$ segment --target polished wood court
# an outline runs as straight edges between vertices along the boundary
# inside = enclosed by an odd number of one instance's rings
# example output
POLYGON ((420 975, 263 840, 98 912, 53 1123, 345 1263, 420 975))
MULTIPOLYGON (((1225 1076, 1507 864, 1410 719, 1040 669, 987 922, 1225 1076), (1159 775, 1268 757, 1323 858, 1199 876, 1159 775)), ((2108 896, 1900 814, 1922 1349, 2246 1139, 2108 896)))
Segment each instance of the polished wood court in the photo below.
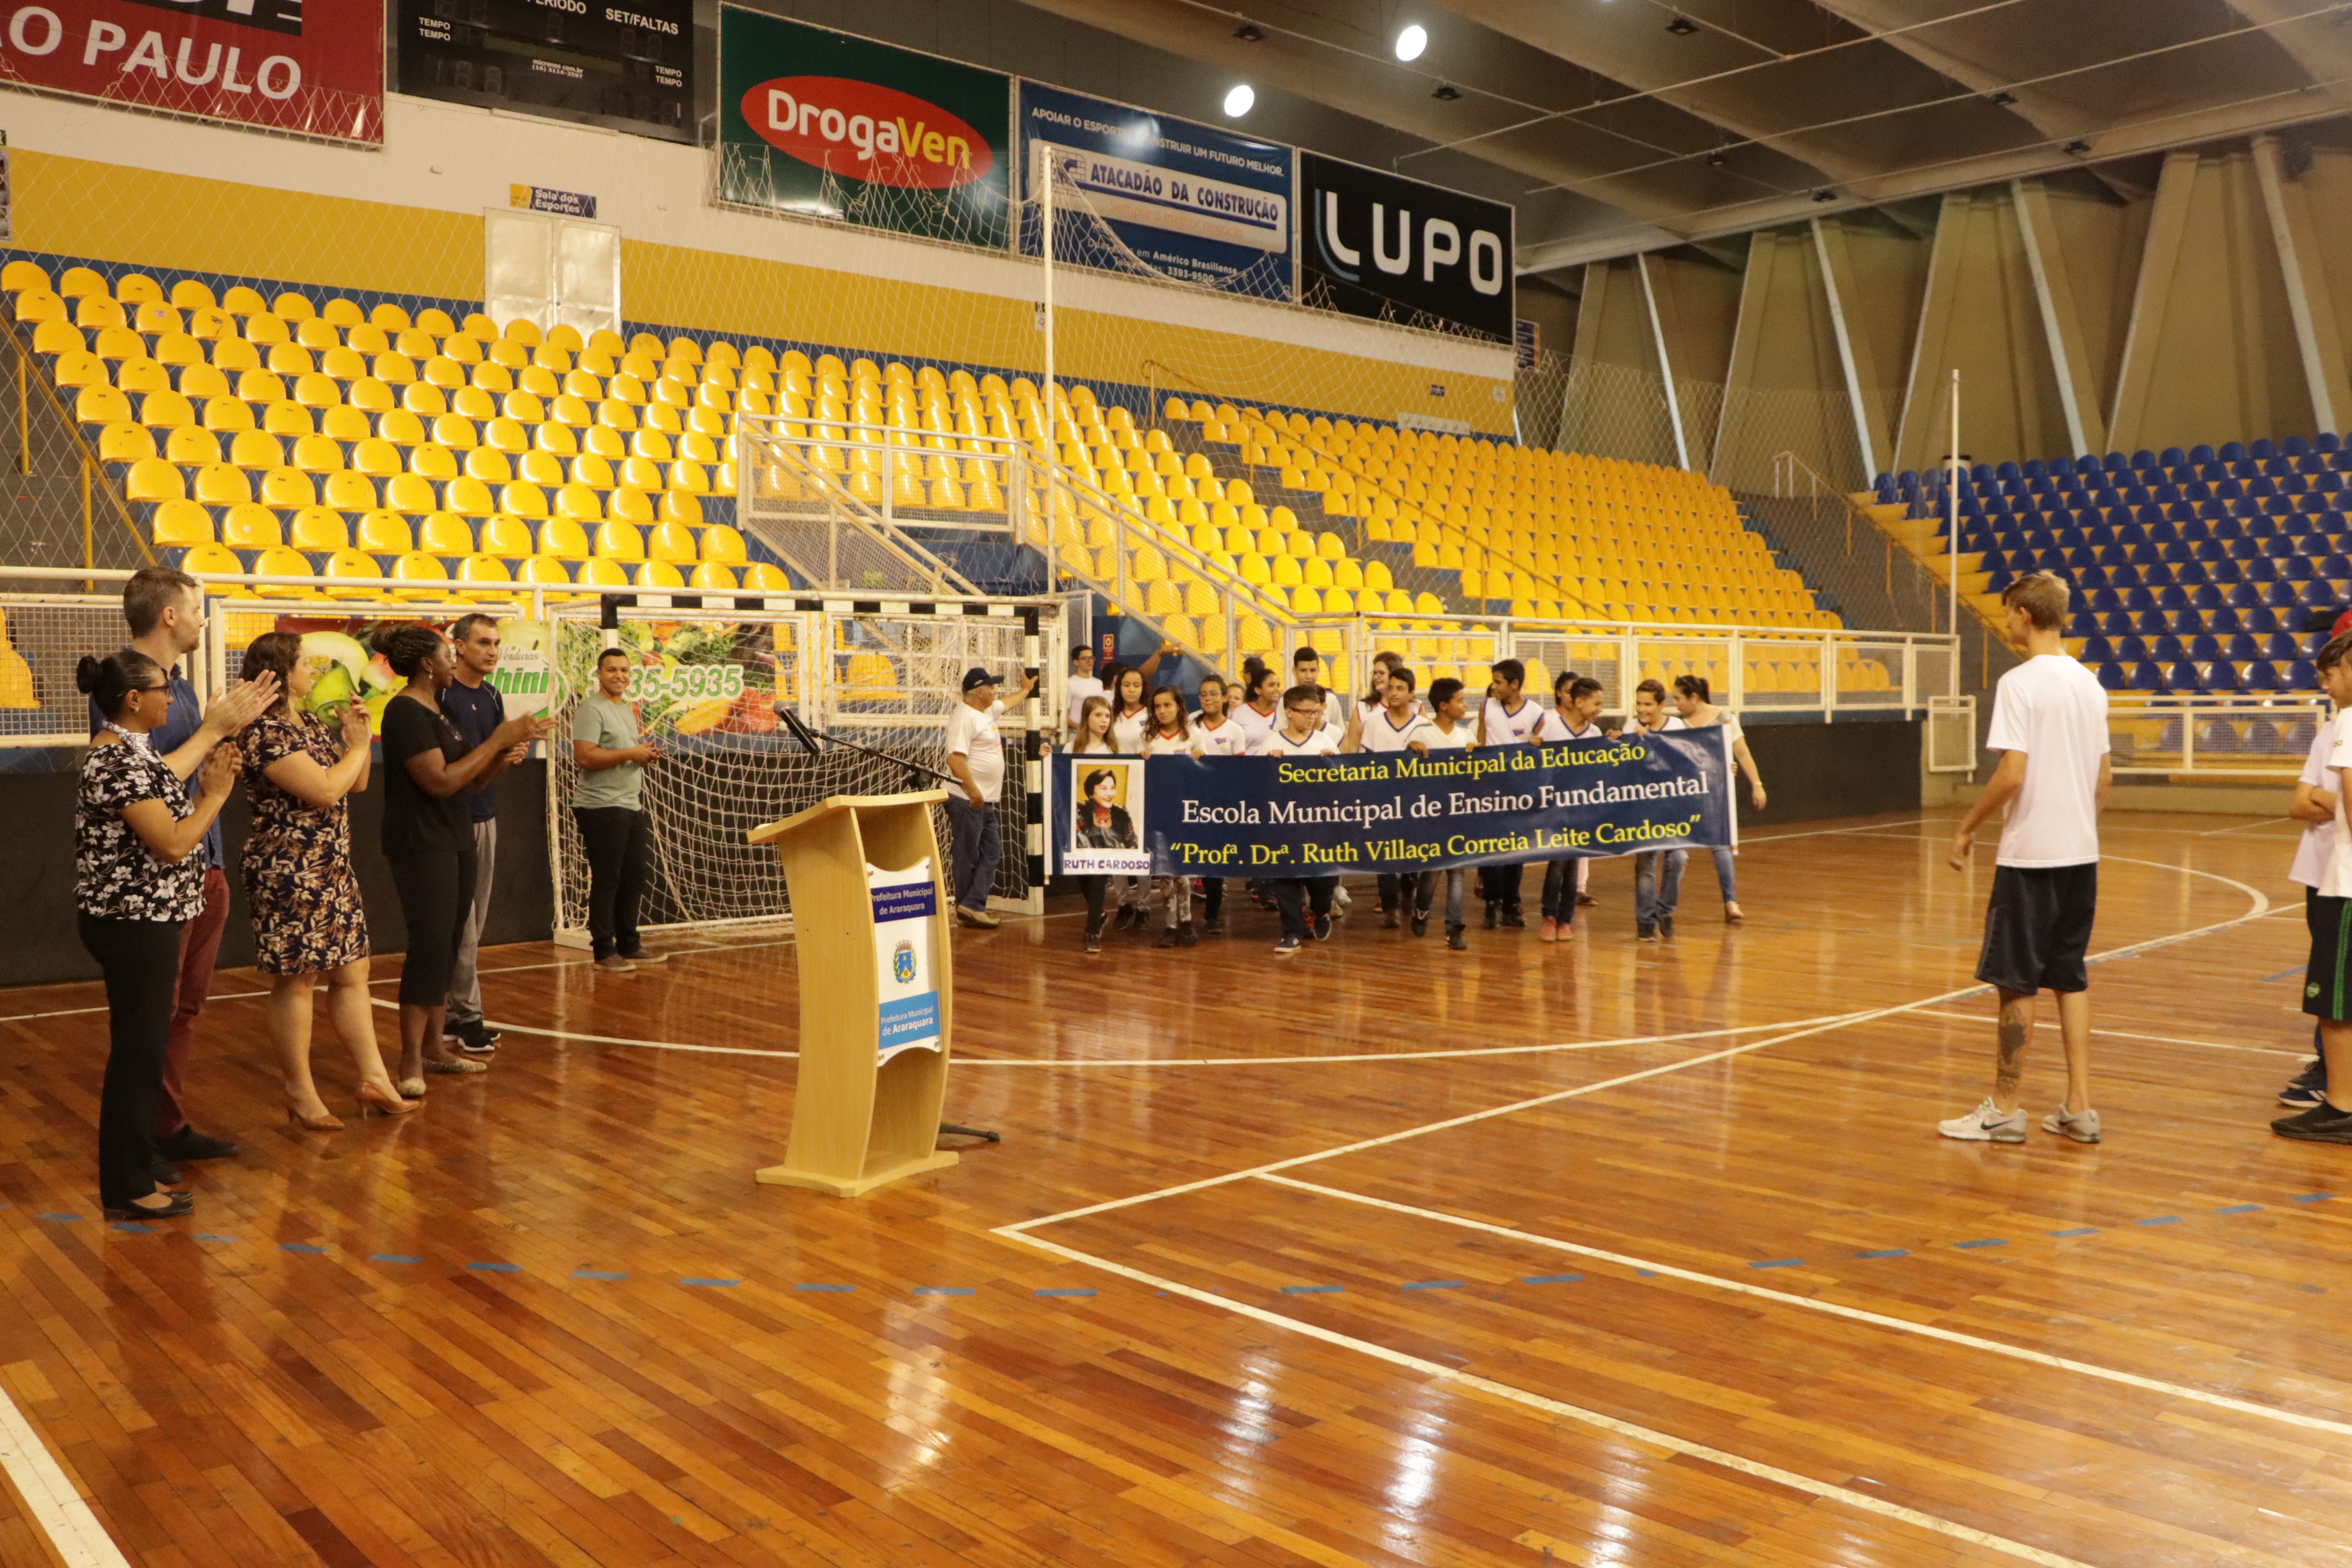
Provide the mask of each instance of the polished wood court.
MULTIPOLYGON (((239 1159, 191 1170, 197 1215, 142 1230, 100 1223, 90 1169, 105 1017, 86 984, 0 994, 1 1564, 269 1565, 1085 1564, 2325 1563, 2352 1548, 2352 1151, 2272 1138, 2274 1092, 2307 1056, 2301 892, 2284 879, 2295 830, 2284 821, 2115 814, 2108 818, 2093 988, 2103 1144, 1959 1145, 1934 1133, 1990 1084, 1990 1004, 1969 981, 1990 869, 1946 870, 1947 819, 1838 823, 1754 837, 1739 858, 1747 926, 1726 928, 1704 858, 1690 868, 1676 941, 1637 944, 1624 862, 1596 868, 1599 904, 1560 945, 1473 928, 1468 953, 1379 929, 1368 882, 1329 943, 1276 961, 1272 918, 1234 903, 1234 936, 1169 952, 1118 933, 1090 960, 1066 914, 959 935, 951 1119, 1003 1130, 954 1168, 848 1203, 750 1180, 781 1155, 793 1089, 793 946, 777 933, 683 947, 676 963, 615 977, 549 946, 486 954, 490 1014, 509 1033, 492 1074, 436 1079, 420 1114, 320 1137, 282 1123, 252 973, 219 976, 193 1077, 203 1124, 245 1141, 239 1159)), ((2061 1082, 2048 1025, 2026 1072, 2036 1122, 2061 1082)), ((350 1071, 329 1037, 315 1051, 331 1105, 350 1071)))

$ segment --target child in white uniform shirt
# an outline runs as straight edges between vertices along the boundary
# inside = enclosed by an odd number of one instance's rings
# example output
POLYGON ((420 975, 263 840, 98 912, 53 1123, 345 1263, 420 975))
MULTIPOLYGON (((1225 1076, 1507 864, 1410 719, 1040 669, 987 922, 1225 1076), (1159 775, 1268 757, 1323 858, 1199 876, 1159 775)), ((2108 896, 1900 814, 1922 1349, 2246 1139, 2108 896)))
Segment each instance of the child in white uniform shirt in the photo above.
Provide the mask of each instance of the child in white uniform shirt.
MULTIPOLYGON (((1633 856, 1638 941, 1645 942, 1672 937, 1681 879, 1689 851, 1678 849, 1640 851, 1633 856)), ((1647 731, 1680 731, 1685 727, 1681 720, 1666 711, 1664 685, 1654 679, 1640 682, 1635 690, 1635 718, 1637 729, 1647 731)))
POLYGON ((2022 1143, 2029 1120, 2018 1102, 2023 1053, 2032 1037, 2038 989, 2046 985, 2056 994, 2067 1071, 2066 1100, 2042 1122, 2043 1130, 2085 1143, 2101 1141, 2100 1118, 2088 1102, 2089 1016, 2085 959, 2095 915, 2099 816, 2111 784, 2106 694, 2088 669, 2066 652, 2062 639, 2070 594, 2064 583, 2049 573, 2034 573, 2012 582, 2002 593, 2007 637, 2028 656, 1999 681, 1987 745, 2002 755, 1991 779, 1954 835, 1949 858, 1956 869, 1969 869, 1975 828, 1995 810, 2007 804, 1977 978, 1996 987, 2000 1005, 1995 1090, 1972 1111, 1938 1124, 1942 1135, 1967 1141, 2022 1143))
MULTIPOLYGON (((1428 694, 1431 714, 1425 739, 1430 751, 1467 750, 1474 744, 1473 732, 1466 717, 1463 683, 1456 679, 1444 678, 1433 681, 1428 694)), ((1470 876, 1465 868, 1422 872, 1418 884, 1412 928, 1415 936, 1423 935, 1437 879, 1444 878, 1446 889, 1444 921, 1447 946, 1453 951, 1466 951, 1464 920, 1464 893, 1470 876)))
MULTIPOLYGON (((1150 701, 1150 724, 1141 748, 1148 756, 1202 756, 1202 750, 1188 723, 1181 693, 1170 686, 1154 689, 1150 701)), ((1197 935, 1191 919, 1191 878, 1188 872, 1153 879, 1163 902, 1165 924, 1158 946, 1196 946, 1197 935)))
MULTIPOLYGON (((1582 742, 1604 737, 1599 720, 1603 701, 1601 682, 1591 678, 1564 674, 1555 684, 1555 707, 1545 715, 1537 736, 1544 743, 1582 742)), ((1538 940, 1547 942, 1556 942, 1570 929, 1591 858, 1575 855, 1553 859, 1546 864, 1541 896, 1542 921, 1538 940)))
MULTIPOLYGON (((2319 889, 2332 854, 2335 838, 2336 780, 2329 763, 2337 741, 2343 702, 2337 701, 2337 711, 2319 723, 2296 783, 2288 816, 2306 825, 2291 866, 2289 879, 2305 887, 2306 927, 2315 941, 2321 931, 2319 889)), ((2280 1104, 2298 1110, 2308 1109, 2323 1102, 2326 1078, 2320 1029, 2315 1022, 2313 1033, 2315 1058, 2280 1094, 2280 1104)), ((2315 662, 2322 684, 2333 696, 2331 672, 2346 666, 2345 650, 2352 647, 2352 640, 2339 638, 2326 645, 2315 662)))
MULTIPOLYGON (((1200 710, 1194 716, 1193 733, 1203 758, 1246 755, 1251 739, 1244 725, 1227 712, 1231 689, 1221 677, 1210 674, 1202 679, 1199 691, 1200 710)), ((1224 931, 1222 911, 1225 880, 1221 878, 1202 879, 1204 903, 1202 934, 1217 935, 1224 931)))
MULTIPOLYGON (((1275 756, 1324 756, 1354 747, 1354 735, 1336 741, 1323 724, 1321 688, 1300 684, 1283 692, 1284 722, 1255 746, 1254 754, 1275 756)), ((1339 879, 1335 876, 1269 879, 1280 914, 1282 935, 1275 949, 1278 956, 1295 955, 1310 934, 1317 940, 1328 940, 1333 894, 1339 879)))
MULTIPOLYGON (((1493 665, 1489 695, 1482 709, 1476 744, 1484 747, 1531 742, 1543 717, 1543 704, 1524 695, 1525 667, 1519 659, 1505 658, 1493 665)), ((1524 927, 1521 896, 1524 865, 1489 866, 1482 869, 1486 907, 1486 929, 1524 927)))
MULTIPOLYGON (((1386 667, 1384 702, 1369 715, 1358 713, 1363 751, 1378 753, 1411 751, 1425 757, 1429 750, 1430 721, 1419 712, 1415 675, 1399 662, 1386 667)), ((1424 873, 1380 873, 1376 878, 1382 929, 1399 929, 1424 873)), ((1412 918, 1416 935, 1425 934, 1425 903, 1423 914, 1412 918)))
MULTIPOLYGON (((2307 899, 2307 923, 2312 938, 2303 1010, 2316 1018, 2323 1066, 2313 1085, 2317 1100, 2297 1114, 2272 1121, 2273 1132, 2302 1141, 2352 1143, 2352 1108, 2334 1100, 2334 1086, 2352 1084, 2352 831, 2347 827, 2346 785, 2352 776, 2352 726, 2342 721, 2344 706, 2352 700, 2352 635, 2333 638, 2316 660, 2323 686, 2339 710, 2321 736, 2335 735, 2324 784, 2309 791, 2299 784, 2296 799, 2299 807, 2326 792, 2331 819, 2317 888, 2307 899)), ((2296 861, 2297 880, 2305 868, 2300 852, 2296 861)), ((2305 832, 2306 847, 2318 827, 2305 832)))

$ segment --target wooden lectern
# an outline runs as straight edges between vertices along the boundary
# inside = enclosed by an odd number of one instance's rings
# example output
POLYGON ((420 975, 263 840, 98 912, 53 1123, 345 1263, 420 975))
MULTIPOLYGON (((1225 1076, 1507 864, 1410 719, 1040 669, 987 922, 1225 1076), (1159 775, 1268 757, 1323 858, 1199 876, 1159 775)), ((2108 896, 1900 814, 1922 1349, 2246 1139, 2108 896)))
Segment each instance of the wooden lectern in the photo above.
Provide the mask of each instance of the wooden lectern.
POLYGON ((902 1177, 954 1165, 959 1156, 937 1148, 951 1032, 950 905, 930 812, 946 793, 933 791, 887 796, 837 796, 747 835, 751 843, 773 842, 782 856, 793 910, 799 971, 800 1057, 791 1132, 784 1163, 757 1170, 756 1181, 855 1196, 902 1177), (938 998, 939 1048, 910 1047, 881 1061, 885 975, 877 964, 877 915, 866 868, 902 872, 929 859, 930 867, 929 963, 938 998))

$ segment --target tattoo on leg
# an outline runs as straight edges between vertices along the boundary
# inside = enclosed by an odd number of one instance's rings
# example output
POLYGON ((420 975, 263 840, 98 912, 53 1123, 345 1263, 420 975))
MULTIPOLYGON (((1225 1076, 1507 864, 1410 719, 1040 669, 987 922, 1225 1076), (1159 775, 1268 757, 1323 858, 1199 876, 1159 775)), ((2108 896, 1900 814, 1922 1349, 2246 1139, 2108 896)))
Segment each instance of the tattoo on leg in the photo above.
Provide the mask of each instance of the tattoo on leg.
POLYGON ((2019 1089, 2021 1077, 2021 1059, 2027 1038, 2027 1022, 2021 1012, 2005 1008, 2000 1013, 1998 1030, 1999 1050, 1996 1088, 1998 1099, 2004 1101, 2013 1100, 2019 1089))

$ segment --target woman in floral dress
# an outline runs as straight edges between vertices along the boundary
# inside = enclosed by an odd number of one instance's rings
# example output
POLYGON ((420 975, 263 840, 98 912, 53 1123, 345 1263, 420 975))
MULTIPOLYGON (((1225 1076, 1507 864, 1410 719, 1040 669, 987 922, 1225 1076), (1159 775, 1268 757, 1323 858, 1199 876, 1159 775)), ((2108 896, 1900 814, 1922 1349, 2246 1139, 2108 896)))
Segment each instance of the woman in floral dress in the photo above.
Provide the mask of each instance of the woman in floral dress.
POLYGON ((317 675, 291 634, 269 633, 255 639, 246 651, 242 677, 250 682, 266 671, 277 675, 285 694, 238 738, 253 816, 240 867, 257 937, 257 966, 273 978, 268 1016, 289 1121, 310 1131, 337 1131, 343 1124, 328 1110, 312 1079, 310 1062, 314 976, 326 977, 329 1017, 355 1061, 361 1112, 405 1113, 417 1106, 397 1093, 379 1055, 369 989, 370 943, 363 903, 351 854, 348 796, 366 787, 371 758, 369 714, 355 699, 341 713, 340 740, 300 707, 317 675))

